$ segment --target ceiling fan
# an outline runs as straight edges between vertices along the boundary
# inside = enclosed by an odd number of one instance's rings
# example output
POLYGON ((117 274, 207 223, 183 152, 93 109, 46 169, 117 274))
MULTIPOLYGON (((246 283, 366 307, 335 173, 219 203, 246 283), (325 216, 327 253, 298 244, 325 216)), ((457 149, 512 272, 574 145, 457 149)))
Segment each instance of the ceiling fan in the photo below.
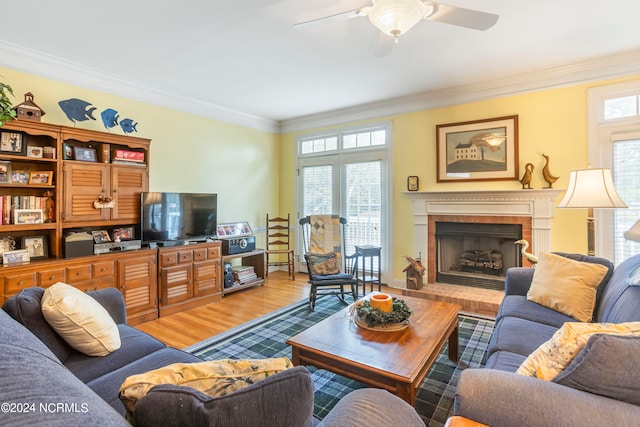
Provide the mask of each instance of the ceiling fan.
POLYGON ((402 35, 423 19, 430 20, 483 31, 493 26, 500 16, 494 14, 457 7, 435 2, 418 0, 371 0, 372 5, 366 5, 359 8, 295 24, 294 27, 302 27, 310 25, 360 17, 368 16, 373 25, 389 36, 393 37, 395 42, 398 43, 398 37, 402 35))

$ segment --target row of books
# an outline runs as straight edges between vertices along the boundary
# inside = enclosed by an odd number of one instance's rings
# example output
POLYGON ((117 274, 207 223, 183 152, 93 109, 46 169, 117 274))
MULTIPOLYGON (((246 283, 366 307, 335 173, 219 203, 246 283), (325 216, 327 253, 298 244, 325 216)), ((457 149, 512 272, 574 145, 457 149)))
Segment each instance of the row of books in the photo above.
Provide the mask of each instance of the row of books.
POLYGON ((0 217, 0 225, 6 225, 15 223, 12 219, 14 216, 16 210, 23 210, 27 209, 32 210, 41 210, 42 212, 38 215, 37 222, 45 222, 46 208, 45 210, 46 197, 38 196, 20 196, 0 195, 0 211, 2 214, 0 217))
POLYGON ((233 266, 232 269, 232 274, 235 282, 241 284, 246 284, 258 280, 257 274, 255 272, 253 266, 233 266))

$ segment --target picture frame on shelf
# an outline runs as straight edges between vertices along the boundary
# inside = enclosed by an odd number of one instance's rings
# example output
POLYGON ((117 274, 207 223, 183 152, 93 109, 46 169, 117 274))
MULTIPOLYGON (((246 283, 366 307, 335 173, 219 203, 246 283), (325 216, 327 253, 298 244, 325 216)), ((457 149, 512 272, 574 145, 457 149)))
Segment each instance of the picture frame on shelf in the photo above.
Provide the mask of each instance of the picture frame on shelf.
POLYGON ((14 209, 14 224, 40 224, 44 222, 44 214, 42 209, 14 209))
POLYGON ((23 249, 28 250, 30 259, 33 260, 40 259, 44 259, 48 258, 48 242, 46 236, 30 236, 26 237, 22 237, 21 245, 23 249))
POLYGON ((53 176, 54 172, 52 171, 31 171, 29 177, 29 185, 52 185, 53 176))
POLYGON ((39 146, 27 146, 27 157, 36 158, 43 158, 43 151, 44 153, 43 147, 39 146))
POLYGON ((97 162, 97 151, 93 148, 77 147, 73 147, 73 155, 75 160, 78 161, 93 162, 97 162))
POLYGON ((28 171, 23 171, 19 170, 17 171, 12 171, 11 174, 11 183, 16 184, 29 184, 30 174, 28 171))
POLYGON ((14 250, 5 252, 2 254, 3 264, 8 265, 19 264, 26 263, 30 261, 29 253, 27 249, 20 249, 18 250, 14 250))
POLYGON ((15 248, 15 241, 12 236, 0 236, 0 255, 1 255, 5 252, 14 250, 15 248))
POLYGON ((56 159, 56 147, 44 146, 43 149, 43 158, 50 159, 56 159))
POLYGON ((70 145, 66 143, 64 143, 63 146, 63 160, 73 160, 73 147, 70 145))
POLYGON ((127 226, 123 227, 120 227, 114 228, 113 233, 113 240, 116 242, 131 240, 134 238, 134 227, 132 226, 127 226))
POLYGON ((11 162, 5 161, 0 161, 0 184, 5 183, 11 183, 11 162))
POLYGON ((417 176, 408 176, 407 181, 407 187, 408 191, 418 191, 419 187, 419 177, 417 176))
POLYGON ((438 125, 436 127, 436 144, 437 182, 487 181, 496 180, 518 180, 518 115, 438 125))
POLYGON ((106 230, 94 230, 96 231, 91 231, 91 233, 93 237, 95 243, 106 243, 111 242, 111 238, 106 230))
POLYGON ((26 144, 26 134, 22 132, 14 131, 10 131, 0 130, 0 153, 16 155, 25 156, 27 147, 26 144))

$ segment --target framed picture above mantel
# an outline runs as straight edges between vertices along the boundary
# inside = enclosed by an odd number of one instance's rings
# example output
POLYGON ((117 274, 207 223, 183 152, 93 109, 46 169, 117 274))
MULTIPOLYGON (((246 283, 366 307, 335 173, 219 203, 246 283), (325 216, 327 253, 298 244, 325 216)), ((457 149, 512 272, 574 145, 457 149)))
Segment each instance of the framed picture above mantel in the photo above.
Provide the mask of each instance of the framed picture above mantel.
POLYGON ((438 125, 436 125, 436 134, 437 182, 483 181, 494 180, 518 180, 518 115, 504 117, 438 125))

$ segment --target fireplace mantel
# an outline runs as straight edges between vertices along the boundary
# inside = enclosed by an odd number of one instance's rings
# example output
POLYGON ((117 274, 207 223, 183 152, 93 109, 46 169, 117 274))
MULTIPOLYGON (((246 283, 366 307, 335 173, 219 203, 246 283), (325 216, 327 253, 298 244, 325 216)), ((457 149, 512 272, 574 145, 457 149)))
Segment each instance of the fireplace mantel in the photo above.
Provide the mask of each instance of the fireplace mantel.
POLYGON ((429 215, 436 215, 441 216, 445 215, 488 216, 494 217, 507 216, 518 216, 531 218, 532 233, 531 238, 531 243, 536 253, 551 251, 551 221, 554 216, 555 202, 559 194, 566 190, 548 189, 536 189, 526 190, 517 190, 453 191, 437 192, 403 192, 412 200, 413 208, 414 234, 414 255, 420 254, 423 259, 429 259, 429 215))

